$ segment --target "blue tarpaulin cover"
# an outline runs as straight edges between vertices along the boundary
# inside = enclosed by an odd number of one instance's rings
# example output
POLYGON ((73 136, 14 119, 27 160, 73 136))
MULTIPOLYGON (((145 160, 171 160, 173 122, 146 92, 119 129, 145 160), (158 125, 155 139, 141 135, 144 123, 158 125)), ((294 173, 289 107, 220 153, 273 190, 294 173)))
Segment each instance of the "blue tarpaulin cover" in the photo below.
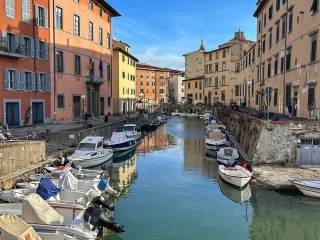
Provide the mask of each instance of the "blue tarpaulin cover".
POLYGON ((61 190, 56 187, 49 178, 42 178, 40 182, 36 191, 37 194, 39 195, 45 200, 49 199, 49 198, 57 195, 61 190))

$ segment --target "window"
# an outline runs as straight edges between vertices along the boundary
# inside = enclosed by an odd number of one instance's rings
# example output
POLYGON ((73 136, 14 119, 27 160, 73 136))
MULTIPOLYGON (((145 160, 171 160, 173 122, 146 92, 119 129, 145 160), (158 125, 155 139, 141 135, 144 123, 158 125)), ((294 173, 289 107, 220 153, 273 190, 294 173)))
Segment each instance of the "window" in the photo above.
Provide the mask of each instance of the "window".
POLYGON ((314 14, 319 11, 319 0, 313 0, 312 3, 310 11, 313 13, 311 14, 314 14))
POLYGON ((14 70, 8 70, 7 73, 7 80, 5 85, 6 85, 5 89, 9 90, 13 90, 16 89, 16 83, 17 75, 18 75, 16 71, 14 70))
POLYGON ((288 72, 291 68, 291 54, 292 56, 291 52, 291 48, 289 48, 288 50, 287 48, 286 61, 286 69, 288 72))
POLYGON ((272 27, 269 31, 269 49, 272 48, 272 27))
POLYGON ((100 7, 99 12, 99 16, 102 17, 103 13, 102 9, 100 7))
POLYGON ((43 59, 47 59, 48 57, 48 48, 46 43, 42 41, 39 41, 39 58, 43 59))
POLYGON ((93 2, 90 0, 88 5, 88 9, 92 11, 93 9, 93 2))
POLYGON ((215 71, 218 72, 219 70, 219 64, 217 62, 215 65, 215 71))
POLYGON ((274 75, 277 75, 278 73, 278 56, 277 56, 274 63, 274 75))
POLYGON ((274 89, 274 96, 273 103, 274 101, 274 106, 277 106, 278 104, 278 89, 274 89))
POLYGON ((6 16, 11 18, 15 18, 15 10, 14 1, 16 0, 5 0, 5 10, 6 16))
POLYGON ((216 60, 219 59, 219 52, 216 52, 216 60))
POLYGON ((316 107, 315 104, 315 87, 313 86, 309 86, 308 91, 308 108, 310 109, 314 109, 316 107))
POLYGON ((101 28, 99 28, 99 44, 102 45, 103 45, 103 29, 101 28))
POLYGON ((37 25, 42 27, 47 28, 48 26, 48 10, 40 6, 36 6, 37 25))
POLYGON ((111 49, 111 40, 110 33, 107 33, 107 48, 110 49, 111 49))
POLYGON ((316 34, 311 35, 311 52, 310 59, 311 63, 316 62, 317 60, 317 37, 318 33, 314 33, 316 34))
POLYGON ((64 108, 64 95, 58 95, 57 98, 57 107, 60 108, 64 108))
POLYGON ((226 81, 226 77, 224 76, 223 75, 221 85, 224 86, 227 84, 225 83, 226 81))
POLYGON ((23 38, 24 50, 24 55, 28 57, 31 57, 32 55, 32 42, 31 38, 25 37, 23 38))
POLYGON ((30 0, 22 0, 22 21, 25 22, 29 22, 30 20, 30 0))
POLYGON ((74 15, 73 18, 73 27, 74 35, 80 36, 80 17, 78 15, 74 15))
POLYGON ((222 62, 222 71, 226 71, 226 62, 222 62))
POLYGON ((276 0, 276 11, 279 11, 280 9, 280 1, 282 0, 276 0))
POLYGON ((279 20, 276 24, 276 42, 278 43, 280 39, 280 24, 279 20))
POLYGON ((122 78, 125 79, 125 72, 122 72, 122 78))
POLYGON ((125 62, 125 55, 122 55, 122 62, 125 62))
POLYGON ((32 91, 32 73, 30 72, 24 72, 23 75, 23 81, 21 81, 25 84, 23 85, 25 86, 21 87, 27 91, 32 91))
POLYGON ((89 30, 88 28, 89 34, 88 33, 89 37, 89 40, 92 41, 94 40, 93 27, 94 29, 93 24, 92 22, 89 22, 89 30))
POLYGON ((226 50, 223 50, 223 58, 227 57, 226 56, 226 50))
POLYGON ((264 34, 262 44, 262 52, 265 53, 266 45, 266 37, 264 34))
POLYGON ((81 56, 79 55, 75 55, 74 58, 74 74, 77 75, 81 75, 81 56))
POLYGON ((259 21, 258 24, 258 32, 260 35, 261 31, 261 21, 259 21))
POLYGON ((271 76, 271 60, 269 60, 268 65, 267 69, 268 67, 267 71, 267 75, 269 79, 271 76))
POLYGON ((15 35, 16 34, 8 33, 7 34, 7 42, 8 52, 12 53, 16 52, 16 46, 17 48, 16 43, 17 39, 15 35))
POLYGON ((198 82, 195 82, 195 88, 198 88, 198 82))
POLYGON ((63 28, 63 12, 62 8, 58 7, 56 7, 56 28, 62 30, 63 28))
POLYGON ((282 20, 282 37, 283 39, 286 35, 286 17, 283 17, 282 20))
POLYGON ((107 80, 110 81, 111 79, 111 66, 109 63, 107 66, 107 80))
POLYGON ((284 70, 284 66, 285 64, 284 57, 281 57, 281 69, 280 67, 281 74, 284 70))
POLYGON ((46 74, 44 73, 40 73, 38 74, 37 75, 37 90, 40 91, 47 91, 47 79, 48 79, 46 74))
POLYGON ((273 6, 272 4, 269 8, 269 20, 271 20, 273 16, 273 6))
POLYGON ((63 52, 58 50, 56 52, 56 71, 59 73, 63 73, 64 69, 64 65, 63 52))
POLYGON ((293 10, 290 10, 289 12, 289 16, 288 19, 289 17, 288 22, 289 20, 288 25, 288 33, 291 33, 293 30, 293 10))
POLYGON ((192 88, 191 87, 191 84, 189 82, 188 84, 188 89, 192 88))
POLYGON ((103 78, 103 63, 100 59, 99 68, 99 77, 102 78, 103 78))

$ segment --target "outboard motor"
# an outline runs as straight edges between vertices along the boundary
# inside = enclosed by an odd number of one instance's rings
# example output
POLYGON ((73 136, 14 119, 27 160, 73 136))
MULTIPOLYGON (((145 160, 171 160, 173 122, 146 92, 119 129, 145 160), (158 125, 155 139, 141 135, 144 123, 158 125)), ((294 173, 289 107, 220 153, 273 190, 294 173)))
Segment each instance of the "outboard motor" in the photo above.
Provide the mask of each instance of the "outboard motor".
POLYGON ((93 206, 88 208, 87 208, 84 213, 84 220, 88 223, 96 227, 97 228, 101 229, 101 227, 104 227, 114 232, 119 233, 125 232, 124 227, 124 226, 114 222, 104 214, 100 208, 93 206))
POLYGON ((115 206, 113 204, 109 204, 102 200, 101 197, 97 197, 95 198, 91 201, 91 205, 96 206, 100 206, 105 208, 111 211, 115 211, 115 206))

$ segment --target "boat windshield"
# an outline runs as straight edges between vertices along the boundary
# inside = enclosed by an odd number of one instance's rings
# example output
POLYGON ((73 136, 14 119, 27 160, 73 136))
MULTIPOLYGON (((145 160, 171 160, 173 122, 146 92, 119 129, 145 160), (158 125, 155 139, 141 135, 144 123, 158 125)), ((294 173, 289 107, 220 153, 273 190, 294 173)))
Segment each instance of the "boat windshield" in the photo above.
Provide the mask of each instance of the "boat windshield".
POLYGON ((80 143, 78 147, 78 150, 87 151, 94 151, 96 146, 95 144, 91 143, 80 143))
POLYGON ((123 126, 123 131, 127 132, 132 131, 136 130, 135 129, 135 127, 133 126, 123 126))

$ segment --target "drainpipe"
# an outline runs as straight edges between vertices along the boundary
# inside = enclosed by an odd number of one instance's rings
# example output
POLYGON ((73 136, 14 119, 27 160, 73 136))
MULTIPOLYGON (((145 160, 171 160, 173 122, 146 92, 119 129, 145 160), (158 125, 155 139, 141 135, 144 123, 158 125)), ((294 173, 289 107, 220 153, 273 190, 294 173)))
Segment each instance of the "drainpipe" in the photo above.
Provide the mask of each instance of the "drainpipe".
MULTIPOLYGON (((285 39, 284 62, 284 66, 283 83, 283 110, 282 112, 284 116, 286 112, 286 110, 285 112, 286 106, 286 78, 287 64, 286 60, 287 52, 287 39, 288 31, 287 33, 288 19, 288 14, 289 0, 287 0, 286 3, 286 12, 285 16, 286 20, 285 24, 286 30, 285 39)), ((290 99, 289 100, 290 102, 290 99)))
POLYGON ((54 117, 54 124, 56 121, 56 47, 55 30, 56 32, 55 23, 55 0, 53 0, 52 14, 53 18, 53 28, 52 26, 53 32, 53 63, 54 67, 53 74, 54 75, 53 80, 53 107, 54 113, 53 111, 54 117))

